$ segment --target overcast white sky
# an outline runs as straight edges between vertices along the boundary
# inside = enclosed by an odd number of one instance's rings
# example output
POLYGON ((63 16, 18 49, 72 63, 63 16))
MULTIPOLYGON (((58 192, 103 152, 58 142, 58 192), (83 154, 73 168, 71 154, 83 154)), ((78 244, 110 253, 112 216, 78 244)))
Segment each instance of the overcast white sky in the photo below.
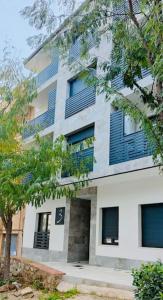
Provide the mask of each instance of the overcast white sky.
MULTIPOLYGON (((19 12, 26 6, 32 4, 34 0, 0 0, 0 57, 2 54, 2 49, 4 48, 6 40, 7 41, 9 41, 11 45, 13 45, 17 50, 18 55, 23 58, 25 58, 30 55, 30 53, 34 50, 31 50, 26 41, 27 38, 32 35, 35 34, 34 29, 30 26, 28 24, 27 20, 23 19, 19 12)), ((83 0, 76 0, 77 4, 83 0)))
POLYGON ((15 46, 17 50, 19 55, 24 58, 28 56, 30 54, 31 50, 28 46, 26 42, 26 39, 30 36, 34 34, 34 32, 33 28, 29 26, 27 21, 22 18, 19 13, 19 11, 25 7, 27 5, 33 4, 33 0, 0 0, 0 54, 5 45, 5 42, 8 41, 12 44, 11 45, 15 46))

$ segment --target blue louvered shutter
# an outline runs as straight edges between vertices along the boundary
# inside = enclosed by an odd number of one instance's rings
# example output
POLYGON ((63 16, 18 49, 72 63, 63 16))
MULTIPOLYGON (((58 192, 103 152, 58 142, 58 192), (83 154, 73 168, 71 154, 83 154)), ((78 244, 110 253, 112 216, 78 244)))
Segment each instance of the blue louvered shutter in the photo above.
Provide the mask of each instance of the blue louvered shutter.
POLYGON ((102 211, 102 243, 105 244, 118 244, 119 228, 119 208, 117 207, 110 207, 108 208, 103 208, 102 211), (110 242, 107 241, 110 240, 110 242))
POLYGON ((48 95, 48 110, 53 109, 55 109, 56 97, 56 89, 55 89, 51 91, 50 91, 48 95))
POLYGON ((145 247, 163 248, 163 203, 159 203, 161 204, 143 205, 142 206, 142 246, 145 247))

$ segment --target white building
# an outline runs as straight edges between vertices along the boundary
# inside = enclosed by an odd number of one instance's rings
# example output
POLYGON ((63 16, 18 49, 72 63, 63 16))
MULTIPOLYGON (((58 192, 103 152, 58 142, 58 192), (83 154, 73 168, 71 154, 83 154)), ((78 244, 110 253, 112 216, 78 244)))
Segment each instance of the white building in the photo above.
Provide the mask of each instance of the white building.
MULTIPOLYGON (((72 262, 87 261, 92 264, 122 268, 130 268, 138 265, 143 261, 153 261, 163 258, 163 180, 159 173, 159 169, 153 164, 150 147, 149 147, 142 131, 128 118, 119 111, 114 111, 110 103, 105 101, 105 96, 96 94, 95 88, 86 86, 86 83, 81 81, 76 74, 63 64, 61 59, 54 50, 53 57, 41 47, 33 53, 26 62, 26 68, 38 72, 38 97, 33 103, 30 111, 32 120, 31 125, 37 124, 41 125, 40 135, 44 136, 50 134, 53 140, 61 134, 65 135, 69 143, 78 144, 80 154, 90 157, 96 157, 89 175, 90 180, 89 187, 82 190, 79 197, 75 199, 67 199, 63 198, 59 200, 49 199, 43 206, 37 209, 28 205, 26 212, 23 247, 23 256, 39 261, 52 261, 59 260, 72 262), (93 135, 95 139, 93 146, 83 148, 83 141, 93 135)), ((111 45, 104 35, 99 47, 95 48, 93 44, 90 45, 90 55, 97 55, 96 73, 100 73, 99 66, 101 58, 110 58, 111 45)), ((75 41, 70 51, 73 65, 79 58, 79 42, 75 41)), ((118 78, 115 82, 121 91, 131 99, 135 100, 135 94, 123 86, 118 78)), ((33 139, 34 131, 27 129, 24 134, 25 144, 30 144, 33 139)), ((152 81, 151 76, 145 71, 144 76, 140 83, 143 86, 149 86, 152 81)), ((70 180, 66 177, 65 181, 70 180)))

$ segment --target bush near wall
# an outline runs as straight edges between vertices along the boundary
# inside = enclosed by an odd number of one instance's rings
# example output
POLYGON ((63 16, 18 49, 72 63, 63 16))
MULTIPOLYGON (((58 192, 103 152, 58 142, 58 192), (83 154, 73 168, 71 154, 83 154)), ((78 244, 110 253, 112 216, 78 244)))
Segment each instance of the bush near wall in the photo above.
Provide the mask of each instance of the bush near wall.
POLYGON ((141 300, 163 300, 163 263, 159 261, 160 262, 144 264, 138 269, 134 269, 132 272, 133 280, 133 284, 136 288, 135 291, 135 295, 136 299, 141 300))
MULTIPOLYGON (((18 258, 14 257, 15 258, 11 258, 11 264, 10 268, 11 272, 11 278, 15 278, 14 279, 19 281, 26 285, 35 285, 39 288, 44 288, 52 291, 56 289, 57 286, 61 280, 64 273, 61 272, 57 270, 53 269, 41 264, 22 258, 18 258)), ((3 275, 4 263, 4 258, 0 256, 0 270, 1 276, 3 275)))

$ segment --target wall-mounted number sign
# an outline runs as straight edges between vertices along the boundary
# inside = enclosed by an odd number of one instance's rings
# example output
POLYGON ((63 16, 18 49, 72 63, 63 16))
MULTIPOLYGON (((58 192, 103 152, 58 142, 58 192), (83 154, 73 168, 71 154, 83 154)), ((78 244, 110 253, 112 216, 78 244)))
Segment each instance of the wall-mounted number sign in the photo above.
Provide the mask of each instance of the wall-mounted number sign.
POLYGON ((55 225, 63 225, 64 224, 65 212, 65 207, 58 207, 60 208, 56 208, 56 214, 55 221, 55 225))

